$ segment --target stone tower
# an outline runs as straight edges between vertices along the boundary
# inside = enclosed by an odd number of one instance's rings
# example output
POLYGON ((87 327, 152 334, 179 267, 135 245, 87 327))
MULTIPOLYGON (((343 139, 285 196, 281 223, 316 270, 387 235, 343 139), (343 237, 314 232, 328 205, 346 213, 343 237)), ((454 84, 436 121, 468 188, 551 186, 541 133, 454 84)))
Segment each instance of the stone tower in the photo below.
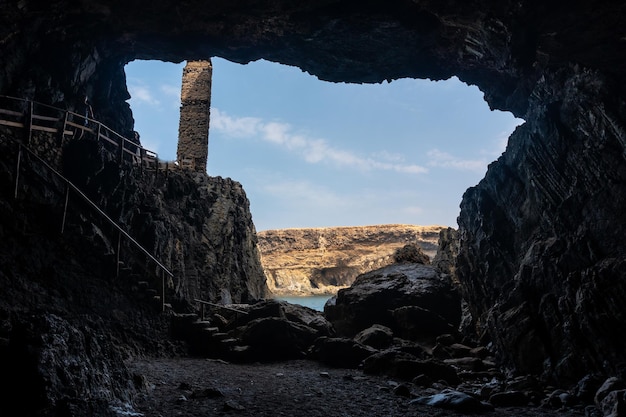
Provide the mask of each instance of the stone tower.
POLYGON ((177 158, 180 167, 200 171, 206 171, 207 166, 211 92, 212 67, 211 60, 206 61, 189 61, 184 68, 182 78, 181 101, 177 158))

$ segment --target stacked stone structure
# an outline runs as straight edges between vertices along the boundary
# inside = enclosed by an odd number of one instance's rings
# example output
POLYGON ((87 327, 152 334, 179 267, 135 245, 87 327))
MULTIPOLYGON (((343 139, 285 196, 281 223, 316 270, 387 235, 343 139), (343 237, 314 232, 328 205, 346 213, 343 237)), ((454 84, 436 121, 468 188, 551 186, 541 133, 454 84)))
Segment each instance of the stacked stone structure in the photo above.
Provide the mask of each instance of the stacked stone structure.
POLYGON ((189 61, 184 68, 182 78, 181 101, 177 155, 177 161, 181 167, 198 171, 206 171, 208 154, 208 141, 210 117, 212 66, 210 59, 201 61, 189 61))

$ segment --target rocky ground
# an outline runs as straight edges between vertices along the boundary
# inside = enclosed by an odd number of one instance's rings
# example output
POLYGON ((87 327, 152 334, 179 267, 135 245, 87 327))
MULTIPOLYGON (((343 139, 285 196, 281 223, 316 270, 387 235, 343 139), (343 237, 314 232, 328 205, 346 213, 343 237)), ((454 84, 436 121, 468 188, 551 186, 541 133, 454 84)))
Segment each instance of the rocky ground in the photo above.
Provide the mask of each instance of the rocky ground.
MULTIPOLYGON (((424 389, 412 384, 384 377, 365 375, 359 370, 330 368, 313 361, 301 360, 263 364, 232 364, 219 360, 183 358, 137 360, 129 364, 137 384, 141 386, 141 392, 133 408, 127 415, 142 415, 147 417, 172 416, 203 417, 221 415, 262 417, 267 416, 343 416, 378 416, 382 417, 405 416, 455 416, 472 414, 426 405, 411 403, 414 398, 440 393, 441 389, 431 388, 424 389)), ((554 409, 534 405, 523 407, 498 407, 483 414, 489 416, 582 416, 586 414, 583 407, 554 409)))

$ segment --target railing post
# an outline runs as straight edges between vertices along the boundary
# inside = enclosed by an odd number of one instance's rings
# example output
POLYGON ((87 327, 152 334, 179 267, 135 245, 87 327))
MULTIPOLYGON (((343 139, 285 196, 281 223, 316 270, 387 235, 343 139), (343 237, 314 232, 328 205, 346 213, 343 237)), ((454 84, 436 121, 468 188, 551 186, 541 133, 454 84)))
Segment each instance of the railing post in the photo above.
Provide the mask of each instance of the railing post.
POLYGON ((65 111, 64 114, 64 120, 61 133, 60 136, 60 146, 62 146, 65 138, 65 134, 67 126, 68 116, 69 115, 68 111, 65 111))
POLYGON ((18 143, 18 152, 16 168, 15 188, 14 193, 14 198, 17 199, 18 191, 20 169, 20 167, 22 152, 22 145, 18 143))
POLYGON ((62 218, 61 233, 62 234, 64 233, 64 229, 66 221, 66 215, 68 206, 69 194, 69 189, 70 191, 69 185, 66 184, 65 200, 63 214, 62 218))
POLYGON ((116 252, 116 278, 119 278, 120 266, 120 258, 121 244, 121 240, 122 234, 118 230, 118 236, 116 252))
POLYGON ((162 284, 162 295, 161 299, 162 303, 162 312, 166 311, 165 310, 165 273, 163 269, 159 269, 161 270, 162 284))
POLYGON ((125 139, 123 136, 119 136, 121 137, 120 148, 119 159, 119 163, 122 164, 123 162, 124 153, 125 143, 125 139))
POLYGON ((26 144, 29 145, 32 137, 32 125, 34 109, 34 103, 31 101, 29 101, 29 110, 27 115, 28 129, 28 134, 26 140, 26 144))

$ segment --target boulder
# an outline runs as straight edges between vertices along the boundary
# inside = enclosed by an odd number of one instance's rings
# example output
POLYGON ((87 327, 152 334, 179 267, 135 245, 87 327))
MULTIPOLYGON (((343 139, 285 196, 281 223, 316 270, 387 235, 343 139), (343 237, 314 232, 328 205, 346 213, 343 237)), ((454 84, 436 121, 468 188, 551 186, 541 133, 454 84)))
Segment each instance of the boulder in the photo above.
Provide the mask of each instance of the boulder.
POLYGON ((357 342, 372 347, 376 349, 381 349, 389 347, 393 341, 393 333, 391 329, 385 326, 376 324, 358 333, 353 339, 357 342))
POLYGON ((454 368, 450 366, 435 360, 421 360, 410 354, 399 350, 392 349, 374 354, 365 359, 363 363, 363 370, 366 374, 377 375, 386 375, 403 379, 409 381, 420 375, 425 375, 435 381, 444 381, 450 385, 454 385, 459 384, 460 380, 454 368))
POLYGON ((579 381, 576 385, 574 389, 574 394, 577 399, 583 403, 590 404, 594 402, 594 397, 596 393, 602 384, 603 380, 599 375, 593 374, 588 374, 579 381))
POLYGON ((597 391, 594 397, 595 406, 602 410, 602 403, 605 397, 609 395, 613 391, 622 390, 626 388, 624 381, 620 378, 614 377, 610 377, 604 381, 604 382, 597 391))
MULTIPOLYGON (((442 318, 453 326, 458 326, 460 319, 460 298, 447 275, 441 273, 434 267, 417 264, 396 264, 358 276, 351 287, 342 290, 325 305, 324 313, 339 335, 351 337, 374 324, 381 324, 393 328, 395 322, 391 311, 407 306, 416 306, 442 318)), ((445 332, 450 332, 449 327, 445 332)))
POLYGON ((404 306, 390 311, 392 319, 391 325, 395 333, 400 337, 410 340, 434 341, 438 335, 449 334, 455 332, 455 327, 449 322, 441 316, 430 310, 416 306, 404 306))
POLYGON ((405 263, 426 264, 424 265, 430 264, 430 258, 422 250, 417 244, 413 243, 414 244, 408 244, 396 250, 394 254, 394 259, 396 263, 405 263))
POLYGON ((530 400, 526 394, 522 392, 518 391, 507 391, 496 393, 490 396, 489 402, 493 405, 497 407, 520 407, 527 406, 530 400))
POLYGON ((601 401, 600 408, 603 413, 604 417, 626 417, 626 390, 616 390, 612 391, 601 401))
POLYGON ((245 312, 247 314, 241 314, 230 312, 231 321, 228 328, 232 329, 242 326, 256 319, 263 318, 272 317, 284 319, 288 321, 306 326, 316 330, 318 336, 334 336, 334 330, 331 324, 325 318, 322 313, 311 308, 281 300, 270 299, 249 305, 237 305, 237 309, 245 312))
POLYGON ((242 344, 250 347, 248 354, 248 359, 256 361, 270 361, 275 360, 298 359, 306 357, 306 353, 313 342, 317 337, 317 331, 307 326, 289 321, 285 319, 274 317, 256 319, 230 333, 239 338, 242 344))
POLYGON ((336 338, 320 337, 315 342, 310 351, 312 358, 316 359, 325 364, 330 366, 342 368, 357 368, 364 359, 377 352, 377 350, 369 346, 360 343, 351 339, 345 338, 336 338))

